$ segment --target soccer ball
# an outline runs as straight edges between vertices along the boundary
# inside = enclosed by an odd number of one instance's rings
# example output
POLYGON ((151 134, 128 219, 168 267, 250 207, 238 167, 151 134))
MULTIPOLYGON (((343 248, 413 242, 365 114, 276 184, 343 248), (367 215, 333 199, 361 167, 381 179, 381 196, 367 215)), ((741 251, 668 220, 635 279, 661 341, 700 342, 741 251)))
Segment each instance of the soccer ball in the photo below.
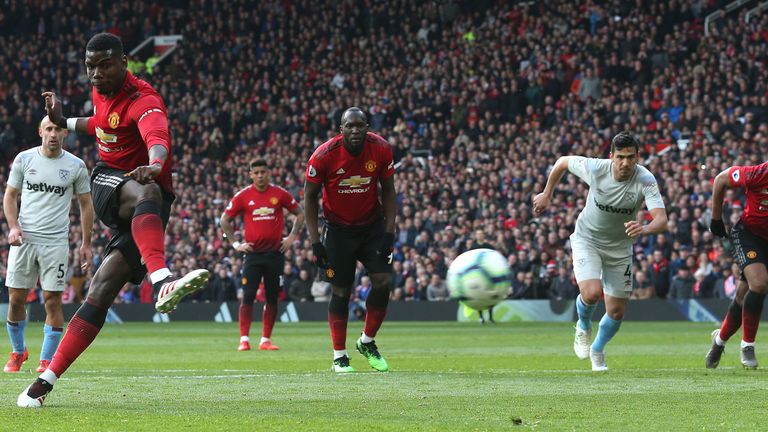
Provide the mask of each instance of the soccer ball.
POLYGON ((491 249, 474 249, 466 252, 458 256, 451 264, 447 273, 447 284, 452 298, 457 299, 470 308, 477 310, 485 310, 499 303, 507 296, 510 284, 510 271, 507 261, 501 253, 491 249))

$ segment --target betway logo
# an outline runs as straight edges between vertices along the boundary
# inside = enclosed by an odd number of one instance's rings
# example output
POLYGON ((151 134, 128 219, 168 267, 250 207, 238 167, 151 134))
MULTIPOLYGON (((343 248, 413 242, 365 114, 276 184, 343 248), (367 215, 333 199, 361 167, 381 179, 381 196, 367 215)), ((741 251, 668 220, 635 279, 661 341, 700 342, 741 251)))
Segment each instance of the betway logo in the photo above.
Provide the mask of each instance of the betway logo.
POLYGON ((66 187, 49 185, 43 182, 35 184, 30 184, 32 183, 27 182, 27 190, 38 192, 54 193, 60 195, 58 196, 63 196, 66 192, 68 188, 66 187))
POLYGON ((604 205, 597 202, 595 198, 593 197, 594 202, 597 208, 603 211, 616 214, 632 214, 634 209, 628 208, 619 208, 608 205, 604 205))

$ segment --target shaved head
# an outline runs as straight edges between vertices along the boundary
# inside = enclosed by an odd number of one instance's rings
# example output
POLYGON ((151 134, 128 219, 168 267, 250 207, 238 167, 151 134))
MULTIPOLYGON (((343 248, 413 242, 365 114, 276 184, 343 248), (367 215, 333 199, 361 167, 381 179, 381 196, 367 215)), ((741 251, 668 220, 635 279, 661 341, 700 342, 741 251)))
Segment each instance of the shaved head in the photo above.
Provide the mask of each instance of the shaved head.
POLYGON ((341 120, 342 125, 347 122, 352 120, 352 118, 358 119, 362 118, 363 122, 367 123, 367 117, 363 111, 363 110, 358 107, 349 107, 343 114, 341 120))

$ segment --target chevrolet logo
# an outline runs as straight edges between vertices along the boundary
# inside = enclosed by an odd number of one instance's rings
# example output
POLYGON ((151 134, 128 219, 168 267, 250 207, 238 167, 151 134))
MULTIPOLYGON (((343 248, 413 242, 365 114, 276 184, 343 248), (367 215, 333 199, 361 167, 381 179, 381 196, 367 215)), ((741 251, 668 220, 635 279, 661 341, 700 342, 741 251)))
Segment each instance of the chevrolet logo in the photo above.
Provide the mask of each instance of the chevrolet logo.
POLYGON ((253 210, 252 214, 255 216, 264 216, 274 214, 275 210, 273 208, 267 207, 261 207, 253 210))
POLYGON ((101 128, 97 127, 96 130, 96 135, 99 140, 103 143, 105 144, 110 143, 115 143, 117 140, 117 136, 114 134, 109 134, 103 131, 101 128))
POLYGON ((358 187, 370 184, 371 181, 371 177, 362 177, 357 175, 342 179, 338 186, 346 186, 352 188, 358 188, 358 187))

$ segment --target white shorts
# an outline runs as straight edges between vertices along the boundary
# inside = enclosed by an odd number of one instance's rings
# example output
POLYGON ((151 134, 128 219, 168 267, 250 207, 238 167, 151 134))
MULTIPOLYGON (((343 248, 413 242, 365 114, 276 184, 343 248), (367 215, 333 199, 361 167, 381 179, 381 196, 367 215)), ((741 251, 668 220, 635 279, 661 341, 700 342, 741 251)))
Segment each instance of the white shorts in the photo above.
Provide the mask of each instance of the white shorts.
POLYGON ((28 289, 35 288, 39 277, 41 287, 45 291, 63 291, 66 285, 65 279, 68 267, 68 245, 55 246, 24 243, 20 246, 11 246, 8 257, 6 286, 11 288, 28 289))
POLYGON ((571 235, 570 239, 573 261, 574 273, 577 283, 585 280, 598 279, 602 281, 604 293, 614 297, 628 298, 632 290, 633 277, 632 272, 632 261, 631 246, 614 249, 606 249, 571 235))

